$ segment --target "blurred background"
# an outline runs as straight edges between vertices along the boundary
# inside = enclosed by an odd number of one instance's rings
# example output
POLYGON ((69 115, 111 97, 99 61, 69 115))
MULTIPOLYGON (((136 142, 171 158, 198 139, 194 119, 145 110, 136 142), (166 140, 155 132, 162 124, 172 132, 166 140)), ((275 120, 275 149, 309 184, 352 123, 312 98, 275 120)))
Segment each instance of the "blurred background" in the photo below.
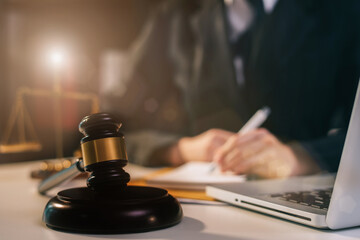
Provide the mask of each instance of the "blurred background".
POLYGON ((135 0, 129 1, 109 0, 0 0, 0 144, 0 163, 51 158, 59 156, 56 147, 57 126, 61 128, 62 156, 71 156, 78 147, 81 135, 76 128, 83 117, 96 109, 99 92, 107 84, 100 81, 111 81, 111 76, 107 76, 107 70, 115 61, 122 61, 121 54, 129 46, 139 33, 148 15, 161 0, 135 0))

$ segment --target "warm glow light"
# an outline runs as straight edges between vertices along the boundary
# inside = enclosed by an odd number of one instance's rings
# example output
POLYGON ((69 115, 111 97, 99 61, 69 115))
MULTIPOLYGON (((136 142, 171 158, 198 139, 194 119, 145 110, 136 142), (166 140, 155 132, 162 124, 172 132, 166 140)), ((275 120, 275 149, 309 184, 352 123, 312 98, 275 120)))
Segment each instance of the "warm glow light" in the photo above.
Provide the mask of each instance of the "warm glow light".
POLYGON ((50 55, 50 60, 51 58, 52 64, 56 67, 57 67, 63 64, 64 60, 64 56, 63 52, 59 50, 54 50, 56 51, 52 51, 50 55))

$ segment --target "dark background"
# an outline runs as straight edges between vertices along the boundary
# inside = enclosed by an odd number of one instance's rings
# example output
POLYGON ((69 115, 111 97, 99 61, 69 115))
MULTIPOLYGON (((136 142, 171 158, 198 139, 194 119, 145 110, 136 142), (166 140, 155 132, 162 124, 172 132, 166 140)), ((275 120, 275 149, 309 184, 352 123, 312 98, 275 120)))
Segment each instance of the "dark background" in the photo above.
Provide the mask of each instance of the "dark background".
MULTIPOLYGON (((71 91, 98 93, 99 85, 99 62, 102 53, 107 50, 120 50, 128 48, 139 33, 146 19, 153 9, 161 1, 133 0, 124 1, 120 0, 18 0, 0 0, 0 143, 7 127, 10 113, 15 104, 17 89, 22 86, 33 88, 49 90, 53 89, 52 74, 45 59, 45 53, 51 44, 65 44, 68 52, 71 52, 71 69, 64 76, 62 88, 71 91)), ((43 97, 29 97, 24 100, 27 110, 29 111, 37 133, 43 146, 42 151, 22 153, 0 154, 0 163, 50 158, 55 157, 54 138, 53 100, 43 97)), ((74 150, 78 147, 81 136, 77 130, 77 126, 82 117, 90 112, 90 104, 67 100, 62 102, 63 112, 64 156, 71 156, 74 150)))

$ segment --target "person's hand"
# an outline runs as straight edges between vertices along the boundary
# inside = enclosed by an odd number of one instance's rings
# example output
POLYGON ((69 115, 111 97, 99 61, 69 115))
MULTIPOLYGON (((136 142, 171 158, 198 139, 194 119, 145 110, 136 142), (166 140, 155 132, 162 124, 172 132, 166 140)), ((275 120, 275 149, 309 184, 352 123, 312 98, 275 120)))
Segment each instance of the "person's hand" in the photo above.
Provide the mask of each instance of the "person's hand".
POLYGON ((217 150, 214 157, 214 161, 218 163, 222 171, 230 171, 236 174, 254 174, 266 178, 289 177, 287 176, 309 174, 320 170, 319 168, 314 162, 309 159, 299 159, 291 147, 278 140, 275 136, 265 129, 257 129, 242 135, 238 134, 231 136, 227 142, 217 150))
POLYGON ((182 138, 178 141, 177 148, 181 157, 183 163, 193 161, 212 161, 215 150, 222 146, 230 137, 236 135, 235 133, 223 130, 217 129, 211 129, 203 133, 194 137, 186 137, 182 138))

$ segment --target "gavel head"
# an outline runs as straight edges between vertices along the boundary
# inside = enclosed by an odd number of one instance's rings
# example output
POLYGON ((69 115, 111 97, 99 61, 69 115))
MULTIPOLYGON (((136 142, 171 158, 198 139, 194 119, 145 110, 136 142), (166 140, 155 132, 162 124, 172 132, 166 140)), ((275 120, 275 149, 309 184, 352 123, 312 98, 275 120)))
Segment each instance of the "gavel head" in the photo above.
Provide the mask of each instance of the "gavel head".
POLYGON ((125 143, 123 134, 119 132, 121 125, 120 121, 113 115, 106 113, 96 113, 83 118, 79 125, 79 130, 84 136, 81 140, 81 146, 84 165, 84 169, 89 172, 92 172, 87 181, 87 184, 89 188, 97 192, 117 193, 120 190, 125 188, 130 179, 129 174, 124 171, 123 168, 127 163, 127 157, 125 143))

